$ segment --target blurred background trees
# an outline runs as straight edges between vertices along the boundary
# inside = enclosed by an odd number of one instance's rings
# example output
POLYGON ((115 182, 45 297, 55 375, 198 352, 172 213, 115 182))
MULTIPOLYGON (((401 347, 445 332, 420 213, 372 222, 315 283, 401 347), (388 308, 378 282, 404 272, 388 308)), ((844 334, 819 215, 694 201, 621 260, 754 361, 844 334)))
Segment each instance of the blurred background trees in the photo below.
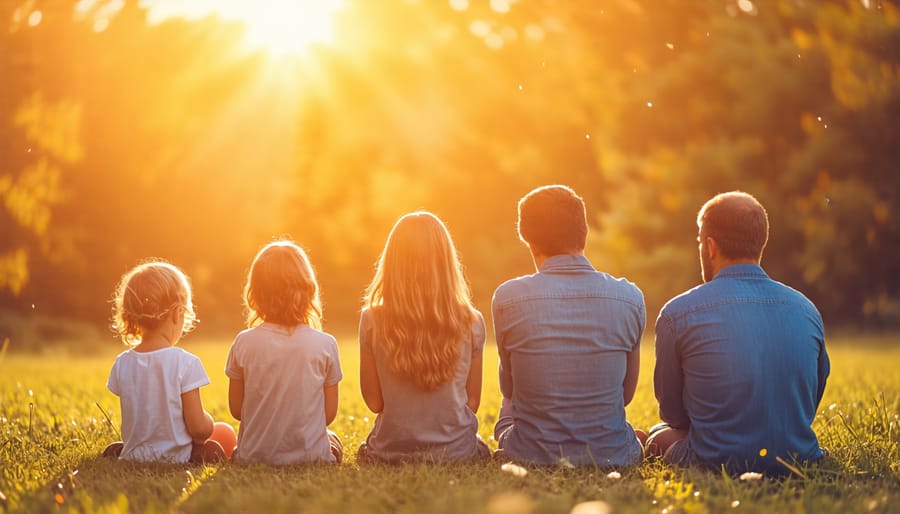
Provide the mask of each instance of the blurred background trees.
POLYGON ((220 15, 214 3, 189 15, 159 14, 151 0, 0 1, 0 307, 9 313, 40 313, 106 325, 112 289, 119 275, 144 257, 163 257, 181 266, 193 278, 203 331, 226 334, 241 327, 240 294, 245 271, 257 249, 273 237, 291 236, 309 250, 323 288, 328 329, 344 333, 354 331, 360 298, 392 222, 406 211, 425 208, 444 218, 455 237, 479 307, 487 313, 493 289, 505 279, 532 271, 530 257, 515 235, 516 200, 533 186, 565 182, 586 198, 592 227, 587 254, 597 268, 630 278, 646 292, 649 325, 665 300, 698 283, 695 212, 710 195, 735 188, 751 192, 768 207, 773 231, 763 264, 772 276, 810 295, 831 325, 900 326, 900 22, 896 3, 876 0, 737 2, 491 0, 409 1, 345 0, 333 15, 334 37, 284 54, 246 44, 247 23, 220 15))

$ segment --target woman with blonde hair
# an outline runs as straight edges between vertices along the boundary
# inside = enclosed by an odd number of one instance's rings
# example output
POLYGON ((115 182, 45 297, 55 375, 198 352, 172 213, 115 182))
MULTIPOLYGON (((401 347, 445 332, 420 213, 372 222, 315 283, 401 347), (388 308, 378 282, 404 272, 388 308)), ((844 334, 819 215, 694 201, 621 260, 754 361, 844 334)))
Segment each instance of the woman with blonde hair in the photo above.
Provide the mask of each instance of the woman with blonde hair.
POLYGON ((441 220, 429 212, 414 212, 401 217, 392 229, 379 259, 374 277, 367 290, 359 327, 361 391, 367 406, 377 415, 373 429, 359 449, 357 461, 391 462, 415 460, 436 461, 455 461, 490 458, 488 447, 477 435, 478 422, 475 414, 479 406, 482 382, 482 355, 485 339, 484 317, 472 306, 468 287, 449 232, 441 220))

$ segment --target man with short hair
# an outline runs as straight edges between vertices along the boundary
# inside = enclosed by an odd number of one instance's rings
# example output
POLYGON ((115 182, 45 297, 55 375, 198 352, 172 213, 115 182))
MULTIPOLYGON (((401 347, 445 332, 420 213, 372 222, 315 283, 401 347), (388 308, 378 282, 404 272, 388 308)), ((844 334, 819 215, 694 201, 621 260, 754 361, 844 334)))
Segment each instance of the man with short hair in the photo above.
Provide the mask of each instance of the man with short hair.
POLYGON ((662 455, 670 463, 686 466, 697 464, 731 472, 756 471, 778 474, 788 472, 788 466, 816 461, 824 456, 811 425, 824 391, 830 368, 825 346, 823 320, 815 307, 802 293, 769 278, 760 265, 769 230, 766 209, 751 195, 736 191, 713 196, 701 209, 697 218, 700 261, 704 283, 670 300, 661 311, 656 324, 656 363, 654 383, 662 425, 653 428, 647 443, 647 455, 662 455))
POLYGON ((632 400, 638 379, 640 343, 645 324, 645 307, 642 293, 634 284, 595 270, 583 253, 588 229, 583 200, 569 187, 554 185, 534 189, 519 201, 518 234, 530 250, 537 273, 509 280, 496 289, 492 305, 494 329, 500 357, 500 386, 504 400, 494 432, 503 458, 532 464, 616 467, 633 465, 641 461, 642 447, 626 417, 624 407, 632 400))

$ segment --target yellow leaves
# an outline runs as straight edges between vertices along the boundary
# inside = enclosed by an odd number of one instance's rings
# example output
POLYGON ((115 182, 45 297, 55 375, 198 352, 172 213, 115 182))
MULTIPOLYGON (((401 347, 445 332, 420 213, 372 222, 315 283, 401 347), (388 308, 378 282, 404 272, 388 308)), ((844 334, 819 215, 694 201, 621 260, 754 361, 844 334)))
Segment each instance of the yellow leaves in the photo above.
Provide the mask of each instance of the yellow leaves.
POLYGON ((0 177, 0 196, 4 205, 20 225, 31 230, 38 235, 45 234, 49 224, 52 206, 61 199, 59 188, 60 171, 57 167, 50 165, 47 159, 40 159, 37 163, 28 167, 15 179, 9 176, 0 177))
POLYGON ((70 164, 77 162, 82 158, 84 152, 80 143, 81 111, 81 105, 73 102, 63 101, 52 104, 45 102, 41 94, 36 92, 20 106, 13 117, 13 125, 23 129, 28 140, 58 160, 70 164))
POLYGON ((900 70, 892 63, 884 59, 878 54, 856 45, 847 44, 844 32, 848 30, 864 33, 880 28, 883 22, 880 17, 873 18, 860 6, 856 6, 846 23, 848 27, 820 26, 819 37, 824 51, 830 63, 832 91, 836 100, 845 107, 852 110, 858 110, 868 105, 881 104, 889 101, 897 87, 900 87, 900 70))
POLYGON ((19 295, 29 279, 28 260, 28 256, 25 249, 20 248, 0 255, 0 288, 8 288, 15 295, 19 295))
MULTIPOLYGON (((50 222, 53 207, 62 199, 60 180, 61 173, 60 164, 74 164, 83 157, 84 152, 80 143, 81 105, 67 100, 49 104, 37 91, 22 103, 11 118, 13 126, 23 130, 26 140, 39 151, 32 153, 32 148, 27 149, 28 153, 41 156, 30 162, 20 171, 3 169, 0 178, 0 202, 19 226, 40 237, 46 235, 50 222)), ((21 244, 16 248, 0 256, 0 288, 8 288, 15 296, 21 293, 29 279, 28 252, 21 244)))
POLYGON ((791 32, 791 37, 795 44, 798 48, 803 50, 811 48, 813 45, 813 38, 810 34, 803 30, 798 28, 794 28, 791 32))

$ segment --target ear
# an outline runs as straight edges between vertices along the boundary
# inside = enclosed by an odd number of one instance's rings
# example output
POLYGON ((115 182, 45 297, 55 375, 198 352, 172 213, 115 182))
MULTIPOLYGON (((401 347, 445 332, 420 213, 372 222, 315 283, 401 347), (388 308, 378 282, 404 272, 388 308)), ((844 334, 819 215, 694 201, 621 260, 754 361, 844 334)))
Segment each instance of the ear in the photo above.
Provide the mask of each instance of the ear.
POLYGON ((711 261, 717 259, 720 253, 717 242, 711 236, 706 238, 708 256, 711 261))

